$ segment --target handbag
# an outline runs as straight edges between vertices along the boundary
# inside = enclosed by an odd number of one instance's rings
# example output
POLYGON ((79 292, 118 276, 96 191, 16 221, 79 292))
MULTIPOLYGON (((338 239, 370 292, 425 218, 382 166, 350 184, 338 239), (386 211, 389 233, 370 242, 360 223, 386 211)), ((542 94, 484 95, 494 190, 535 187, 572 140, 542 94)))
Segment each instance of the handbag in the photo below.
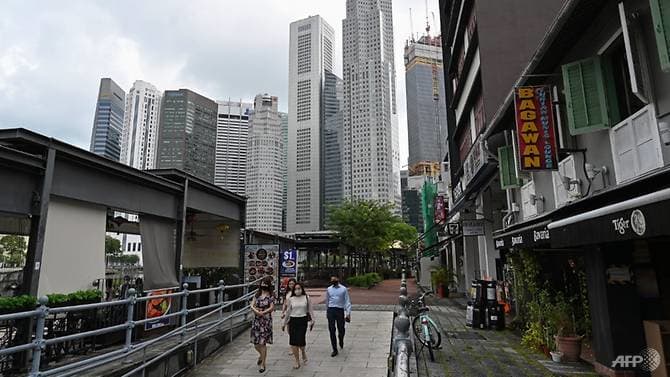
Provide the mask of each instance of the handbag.
POLYGON ((306 296, 307 304, 307 320, 308 322, 312 322, 312 317, 310 313, 311 311, 311 304, 308 296, 306 296))

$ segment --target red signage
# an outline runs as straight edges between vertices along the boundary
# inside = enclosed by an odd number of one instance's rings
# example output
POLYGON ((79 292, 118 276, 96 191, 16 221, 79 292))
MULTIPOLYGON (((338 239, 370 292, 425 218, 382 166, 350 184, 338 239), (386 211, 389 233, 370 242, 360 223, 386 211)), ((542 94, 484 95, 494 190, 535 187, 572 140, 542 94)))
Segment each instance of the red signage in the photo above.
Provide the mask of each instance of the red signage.
POLYGON ((558 160, 553 111, 550 88, 549 86, 532 86, 528 87, 519 87, 515 89, 515 110, 520 170, 556 170, 558 166, 558 160))

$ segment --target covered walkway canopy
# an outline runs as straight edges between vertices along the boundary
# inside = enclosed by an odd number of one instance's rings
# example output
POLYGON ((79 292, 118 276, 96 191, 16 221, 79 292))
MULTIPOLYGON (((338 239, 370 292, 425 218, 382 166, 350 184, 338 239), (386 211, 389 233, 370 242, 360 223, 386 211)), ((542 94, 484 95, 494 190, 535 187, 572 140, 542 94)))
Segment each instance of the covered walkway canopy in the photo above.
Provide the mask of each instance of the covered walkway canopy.
POLYGON ((146 288, 163 288, 180 284, 182 267, 239 266, 240 232, 244 222, 245 198, 177 170, 141 171, 62 142, 24 129, 0 129, 0 234, 19 234, 29 236, 27 260, 20 290, 28 294, 60 293, 92 288, 92 282, 105 276, 105 232, 142 233, 146 288), (139 215, 139 222, 122 221, 117 212, 139 215))

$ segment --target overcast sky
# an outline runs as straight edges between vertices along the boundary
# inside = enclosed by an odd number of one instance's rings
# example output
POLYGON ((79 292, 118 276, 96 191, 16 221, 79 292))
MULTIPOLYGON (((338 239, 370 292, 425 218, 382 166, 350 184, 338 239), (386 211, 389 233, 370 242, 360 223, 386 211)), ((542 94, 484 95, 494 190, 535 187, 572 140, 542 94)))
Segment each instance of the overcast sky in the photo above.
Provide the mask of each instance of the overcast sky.
MULTIPOLYGON (((188 88, 215 100, 238 99, 250 100, 258 93, 268 93, 279 96, 281 110, 287 111, 288 73, 288 43, 290 22, 312 15, 320 15, 336 29, 336 74, 341 75, 341 32, 346 0, 232 0, 70 1, 2 0, 0 4, 0 128, 24 127, 88 149, 100 77, 110 77, 127 91, 138 78, 150 82, 161 90, 188 88)), ((412 7, 415 34, 421 32, 425 26, 425 0, 393 0, 396 67, 402 166, 408 162, 403 47, 411 32, 409 11, 412 7)), ((435 31, 439 30, 438 0, 428 0, 429 12, 435 12, 435 31)))

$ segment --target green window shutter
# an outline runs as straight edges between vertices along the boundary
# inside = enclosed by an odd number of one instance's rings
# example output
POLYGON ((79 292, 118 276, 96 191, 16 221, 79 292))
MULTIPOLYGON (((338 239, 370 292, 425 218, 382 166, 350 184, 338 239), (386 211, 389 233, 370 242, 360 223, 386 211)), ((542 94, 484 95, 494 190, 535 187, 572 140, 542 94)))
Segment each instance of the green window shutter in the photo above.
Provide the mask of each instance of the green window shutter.
POLYGON ((518 175, 516 170, 514 150, 512 146, 505 146, 498 148, 498 153, 499 171, 501 187, 503 189, 516 188, 520 186, 518 175))
POLYGON ((666 0, 650 0, 650 5, 659 56, 661 67, 664 71, 670 71, 670 55, 669 51, 670 45, 670 1, 666 0))
POLYGON ((577 135, 602 129, 609 128, 611 122, 608 112, 606 90, 603 78, 603 71, 600 56, 570 63, 562 66, 565 94, 567 106, 567 116, 571 135, 577 135))

